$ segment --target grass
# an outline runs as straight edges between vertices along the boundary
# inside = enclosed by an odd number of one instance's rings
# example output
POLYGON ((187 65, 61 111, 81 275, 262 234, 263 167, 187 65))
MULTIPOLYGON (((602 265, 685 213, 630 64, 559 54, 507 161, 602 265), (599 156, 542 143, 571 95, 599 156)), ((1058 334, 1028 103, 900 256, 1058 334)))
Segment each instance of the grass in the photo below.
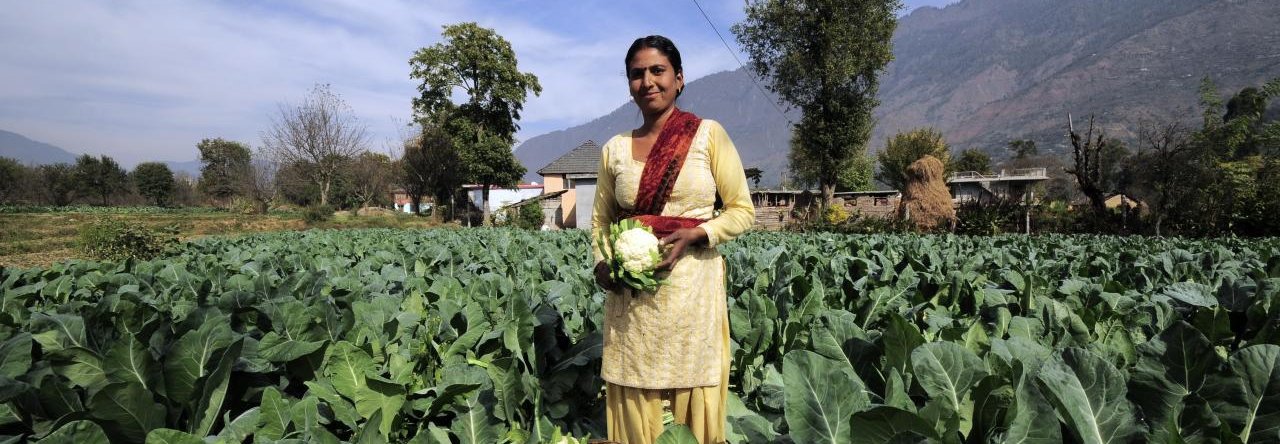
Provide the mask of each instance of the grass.
POLYGON ((207 236, 227 236, 259 232, 301 230, 316 228, 427 228, 440 225, 429 218, 394 213, 362 216, 337 216, 328 221, 307 225, 297 213, 273 213, 265 215, 239 214, 197 208, 190 211, 138 212, 126 207, 115 209, 97 207, 81 212, 71 210, 55 212, 0 212, 0 267, 45 267, 55 262, 82 257, 76 246, 80 228, 102 218, 120 219, 130 224, 152 227, 177 226, 182 241, 207 236))

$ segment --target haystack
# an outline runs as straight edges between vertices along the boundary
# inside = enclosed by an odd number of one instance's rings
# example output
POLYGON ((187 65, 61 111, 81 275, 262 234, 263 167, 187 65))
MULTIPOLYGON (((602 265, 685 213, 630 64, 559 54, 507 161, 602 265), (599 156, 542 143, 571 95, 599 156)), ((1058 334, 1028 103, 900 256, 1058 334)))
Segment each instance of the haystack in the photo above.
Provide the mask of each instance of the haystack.
POLYGON ((933 156, 927 155, 909 165, 906 171, 906 182, 899 210, 900 215, 906 218, 920 231, 929 231, 952 226, 956 218, 950 194, 943 177, 944 169, 943 163, 933 156))

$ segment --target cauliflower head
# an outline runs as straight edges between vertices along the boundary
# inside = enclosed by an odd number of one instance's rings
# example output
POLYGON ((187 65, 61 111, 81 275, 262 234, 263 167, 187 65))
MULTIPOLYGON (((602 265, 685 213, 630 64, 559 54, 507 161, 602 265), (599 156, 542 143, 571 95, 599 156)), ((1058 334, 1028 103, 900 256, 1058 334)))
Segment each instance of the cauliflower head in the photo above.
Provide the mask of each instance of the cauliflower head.
POLYGON ((653 270, 660 261, 659 240, 648 230, 641 228, 632 228, 619 234, 615 245, 616 253, 619 257, 623 268, 627 271, 633 273, 645 273, 653 270))

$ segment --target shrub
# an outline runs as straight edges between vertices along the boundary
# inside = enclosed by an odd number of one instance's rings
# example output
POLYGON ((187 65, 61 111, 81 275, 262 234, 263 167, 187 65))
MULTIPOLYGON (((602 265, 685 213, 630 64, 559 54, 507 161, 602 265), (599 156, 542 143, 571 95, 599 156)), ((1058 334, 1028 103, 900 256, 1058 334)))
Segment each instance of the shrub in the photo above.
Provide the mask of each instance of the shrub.
POLYGON ((332 207, 325 205, 314 205, 306 207, 302 215, 304 221, 309 224, 323 222, 327 221, 332 218, 334 211, 332 207))
POLYGON ((494 226, 510 227, 533 230, 537 230, 541 228, 544 222, 544 215, 540 205, 531 203, 514 208, 505 208, 493 215, 494 226))
POLYGON ((129 259, 147 260, 163 255, 178 244, 178 229, 173 226, 157 228, 126 224, 123 220, 103 219, 83 226, 80 230, 77 245, 85 256, 96 259, 118 261, 129 259))
POLYGON ((832 225, 838 225, 846 222, 849 218, 849 212, 840 205, 830 205, 824 210, 823 217, 825 223, 832 225))
POLYGON ((1024 220, 1027 209, 1023 204, 1017 201, 1005 200, 997 200, 993 202, 983 203, 972 201, 965 202, 959 205, 956 212, 957 219, 956 234, 979 235, 995 235, 1005 233, 1019 233, 1024 231, 1024 220))

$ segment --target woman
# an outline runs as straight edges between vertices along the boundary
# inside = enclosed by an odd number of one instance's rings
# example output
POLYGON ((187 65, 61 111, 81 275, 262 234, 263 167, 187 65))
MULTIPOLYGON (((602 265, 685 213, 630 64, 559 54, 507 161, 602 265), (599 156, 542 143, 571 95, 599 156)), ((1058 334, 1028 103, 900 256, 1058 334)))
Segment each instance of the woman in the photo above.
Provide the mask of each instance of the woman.
POLYGON ((640 128, 613 137, 603 147, 593 211, 593 237, 606 233, 609 224, 633 216, 653 227, 667 251, 658 268, 667 274, 665 283, 654 293, 641 293, 612 282, 601 252, 594 248, 597 281, 606 291, 602 376, 606 383, 607 430, 610 440, 630 444, 649 444, 663 431, 663 409, 669 407, 677 423, 687 424, 702 444, 723 442, 729 368, 729 337, 724 262, 714 247, 740 234, 752 225, 754 214, 741 161, 729 137, 718 123, 677 109, 675 101, 685 86, 680 54, 669 39, 659 36, 638 38, 628 50, 625 61, 630 93, 644 119, 640 128), (717 195, 725 207, 715 216, 717 195))

